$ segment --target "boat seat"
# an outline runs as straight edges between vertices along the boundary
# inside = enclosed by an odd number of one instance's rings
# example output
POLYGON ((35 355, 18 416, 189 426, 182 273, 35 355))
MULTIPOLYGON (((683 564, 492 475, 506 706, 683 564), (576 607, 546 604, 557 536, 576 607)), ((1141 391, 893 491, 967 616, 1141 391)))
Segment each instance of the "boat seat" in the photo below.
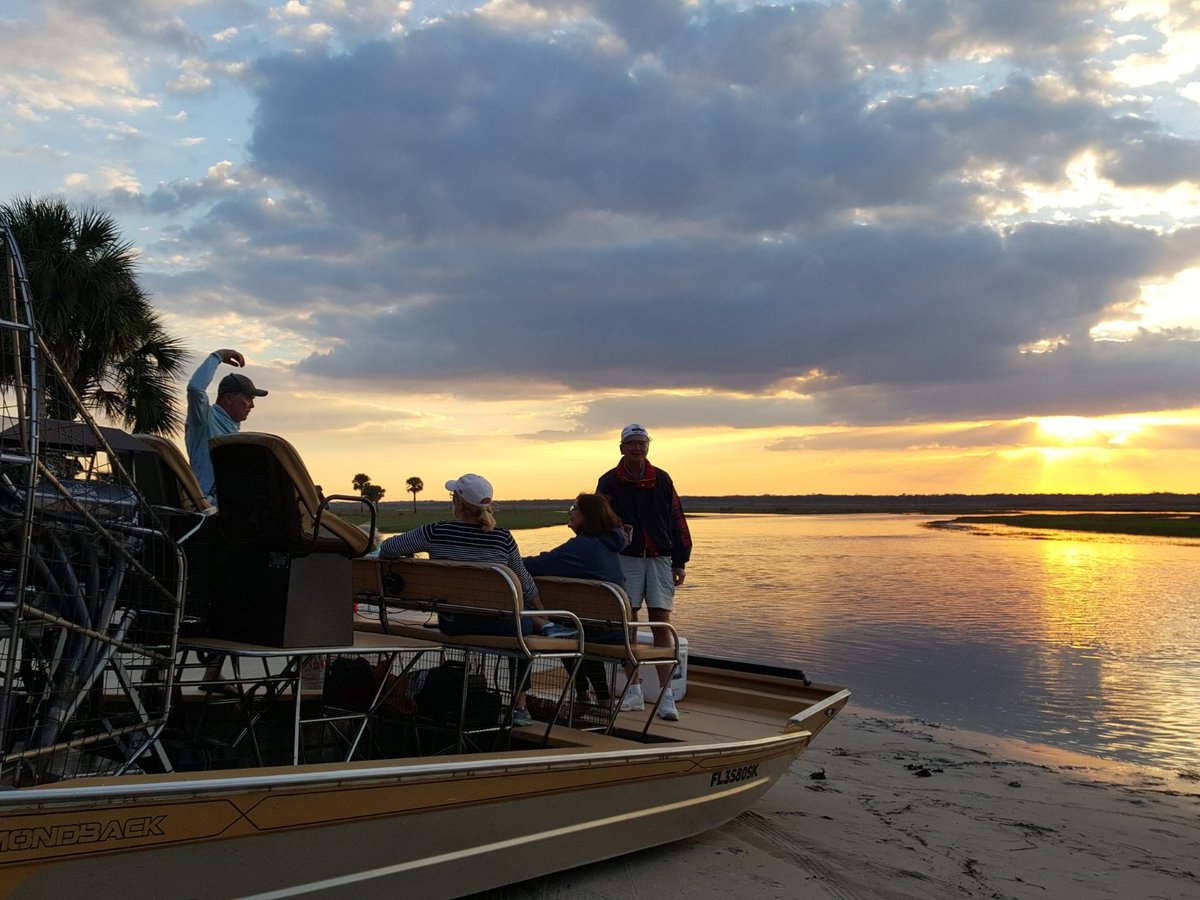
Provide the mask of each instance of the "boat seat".
POLYGON ((179 509, 206 514, 210 514, 214 509, 202 490, 194 473, 180 449, 171 441, 159 435, 140 433, 134 436, 155 452, 159 460, 163 484, 168 494, 169 505, 179 509))
POLYGON ((156 434, 136 434, 135 438, 154 451, 165 509, 159 508, 168 532, 182 545, 187 558, 188 574, 185 591, 185 602, 181 624, 181 633, 189 635, 203 630, 208 619, 209 601, 213 583, 212 567, 215 563, 212 546, 216 529, 215 520, 216 508, 205 495, 183 453, 172 441, 156 434))
MULTIPOLYGON (((669 685, 680 662, 679 638, 673 626, 665 622, 635 622, 629 597, 621 586, 605 581, 554 576, 539 576, 534 578, 543 605, 572 612, 583 623, 585 639, 584 660, 621 663, 629 673, 625 687, 614 701, 606 731, 612 731, 623 699, 640 668, 647 665, 657 667, 661 685, 669 685), (668 646, 640 643, 635 640, 634 627, 667 633, 671 639, 668 646)), ((643 731, 647 731, 661 700, 661 694, 650 708, 643 731)))
POLYGON ((562 708, 583 652, 582 629, 578 619, 568 611, 549 609, 524 609, 521 583, 513 571, 501 564, 405 558, 399 559, 354 559, 351 564, 354 601, 380 607, 378 622, 356 622, 356 630, 376 630, 403 637, 434 642, 443 646, 514 658, 521 662, 523 672, 514 678, 517 684, 523 683, 537 660, 562 660, 567 666, 570 677, 555 702, 543 740, 548 738, 551 727, 562 708), (397 621, 390 612, 424 613, 426 619, 438 614, 461 615, 489 619, 505 624, 506 634, 448 634, 417 621, 397 621), (555 638, 523 633, 522 623, 536 616, 546 616, 564 621, 579 629, 579 637, 555 638))
POLYGON ((548 656, 568 658, 580 656, 582 646, 579 638, 549 638, 534 634, 522 634, 522 620, 536 616, 562 617, 577 625, 576 617, 564 611, 547 609, 529 610, 523 609, 523 594, 519 579, 509 568, 500 564, 407 558, 397 559, 355 559, 352 570, 353 594, 357 602, 381 606, 380 624, 358 622, 358 628, 415 637, 448 645, 510 651, 531 658, 548 656), (388 609, 434 614, 443 613, 490 617, 510 624, 513 634, 449 634, 417 623, 397 621, 386 615, 388 609))
POLYGON ((321 496, 295 448, 280 436, 262 433, 239 432, 210 439, 210 453, 214 470, 221 533, 227 542, 238 547, 296 554, 333 553, 348 557, 358 557, 370 551, 374 545, 376 506, 365 498, 346 495, 321 496), (370 510, 370 526, 367 532, 330 511, 329 504, 334 500, 364 503, 370 510))

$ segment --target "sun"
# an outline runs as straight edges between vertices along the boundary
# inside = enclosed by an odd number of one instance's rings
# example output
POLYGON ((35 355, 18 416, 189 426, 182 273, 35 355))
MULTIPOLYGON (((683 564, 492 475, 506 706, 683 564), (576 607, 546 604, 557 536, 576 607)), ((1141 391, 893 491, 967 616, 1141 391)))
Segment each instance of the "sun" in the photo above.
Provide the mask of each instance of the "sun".
POLYGON ((1129 446, 1137 442, 1138 437, 1154 427, 1156 422, 1153 418, 1143 415, 1120 415, 1103 417, 1065 416, 1044 417, 1035 419, 1038 435, 1058 447, 1091 447, 1112 449, 1129 446))
POLYGON ((1056 416, 1037 419, 1038 433, 1061 445, 1084 444, 1103 443, 1107 442, 1107 436, 1097 422, 1086 417, 1074 416, 1056 416))

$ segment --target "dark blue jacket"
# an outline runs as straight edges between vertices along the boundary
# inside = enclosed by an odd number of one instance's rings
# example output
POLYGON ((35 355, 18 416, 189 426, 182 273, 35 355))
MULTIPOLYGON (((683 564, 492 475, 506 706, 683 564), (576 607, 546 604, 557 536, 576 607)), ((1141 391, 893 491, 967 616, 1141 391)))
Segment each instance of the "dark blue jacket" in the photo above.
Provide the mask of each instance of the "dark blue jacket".
POLYGON ((533 576, 558 576, 601 580, 624 586, 625 580, 617 555, 625 544, 625 537, 621 528, 616 528, 598 535, 577 535, 558 547, 535 556, 524 558, 525 569, 533 576))
POLYGON ((636 557, 669 557, 673 569, 683 569, 690 559, 692 540, 681 503, 669 474, 647 462, 641 479, 631 478, 621 463, 600 477, 596 492, 608 497, 614 510, 624 523, 633 526, 632 539, 622 555, 636 557))

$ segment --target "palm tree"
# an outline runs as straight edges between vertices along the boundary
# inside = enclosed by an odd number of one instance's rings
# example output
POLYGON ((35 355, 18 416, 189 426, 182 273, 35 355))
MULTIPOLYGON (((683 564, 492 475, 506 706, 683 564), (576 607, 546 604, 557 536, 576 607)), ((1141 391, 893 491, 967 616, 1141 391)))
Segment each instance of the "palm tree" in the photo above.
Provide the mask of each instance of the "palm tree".
POLYGON ((358 491, 360 495, 363 495, 367 486, 370 485, 371 481, 370 477, 364 473, 357 473, 352 480, 352 485, 354 490, 358 491))
MULTIPOLYGON (((174 381, 182 372, 187 353, 182 343, 169 335, 136 279, 136 254, 131 243, 122 241, 115 221, 108 214, 92 208, 71 208, 62 200, 25 197, 0 206, 0 215, 8 222, 22 254, 41 336, 64 373, 65 380, 89 408, 100 411, 134 432, 177 433, 182 423, 174 381)), ((73 420, 77 415, 68 391, 52 377, 45 387, 48 414, 55 418, 73 420)))
POLYGON ((406 490, 413 494, 413 509, 416 513, 416 496, 424 487, 422 479, 414 476, 406 479, 407 486, 406 490))

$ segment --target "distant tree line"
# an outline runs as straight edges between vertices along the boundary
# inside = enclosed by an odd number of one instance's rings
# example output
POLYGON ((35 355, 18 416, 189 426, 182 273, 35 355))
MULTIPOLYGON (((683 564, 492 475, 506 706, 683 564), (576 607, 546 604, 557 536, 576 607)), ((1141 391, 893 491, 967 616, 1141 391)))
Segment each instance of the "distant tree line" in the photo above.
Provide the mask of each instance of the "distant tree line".
POLYGON ((682 496, 684 508, 689 512, 749 512, 795 514, 905 513, 933 515, 1031 511, 1095 511, 1118 512, 1200 511, 1200 495, 1156 492, 1141 494, 1018 494, 1012 493, 956 494, 836 495, 831 494, 779 495, 682 496))

